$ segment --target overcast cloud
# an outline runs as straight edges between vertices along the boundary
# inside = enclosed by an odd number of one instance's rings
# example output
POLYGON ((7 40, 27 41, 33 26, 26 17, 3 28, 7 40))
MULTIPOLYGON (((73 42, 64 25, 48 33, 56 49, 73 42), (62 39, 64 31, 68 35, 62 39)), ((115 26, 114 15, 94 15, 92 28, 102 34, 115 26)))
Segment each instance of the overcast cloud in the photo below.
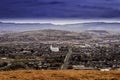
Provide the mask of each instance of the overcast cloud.
POLYGON ((118 18, 119 20, 120 16, 120 0, 1 0, 0 3, 0 18, 76 18, 80 19, 89 18, 118 18))

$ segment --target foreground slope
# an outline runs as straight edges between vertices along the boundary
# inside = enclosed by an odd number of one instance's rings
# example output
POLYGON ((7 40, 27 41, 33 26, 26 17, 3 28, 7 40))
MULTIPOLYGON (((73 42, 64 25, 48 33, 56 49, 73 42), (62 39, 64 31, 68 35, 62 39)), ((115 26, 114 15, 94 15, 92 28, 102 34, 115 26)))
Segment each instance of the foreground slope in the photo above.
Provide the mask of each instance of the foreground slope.
POLYGON ((81 70, 68 70, 64 71, 62 70, 54 71, 56 70, 52 71, 53 70, 47 71, 37 71, 31 70, 21 71, 17 70, 19 71, 12 71, 4 72, 0 72, 0 80, 120 80, 120 71, 113 71, 105 72, 97 71, 81 70))

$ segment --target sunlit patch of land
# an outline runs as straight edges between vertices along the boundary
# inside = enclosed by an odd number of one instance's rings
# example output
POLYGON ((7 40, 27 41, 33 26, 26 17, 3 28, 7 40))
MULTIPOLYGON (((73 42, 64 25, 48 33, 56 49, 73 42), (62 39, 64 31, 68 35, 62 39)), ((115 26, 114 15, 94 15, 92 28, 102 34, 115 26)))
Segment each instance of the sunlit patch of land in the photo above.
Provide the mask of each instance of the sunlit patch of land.
POLYGON ((104 71, 88 70, 19 70, 15 71, 4 71, 2 72, 1 70, 0 75, 0 80, 120 80, 120 71, 104 71))

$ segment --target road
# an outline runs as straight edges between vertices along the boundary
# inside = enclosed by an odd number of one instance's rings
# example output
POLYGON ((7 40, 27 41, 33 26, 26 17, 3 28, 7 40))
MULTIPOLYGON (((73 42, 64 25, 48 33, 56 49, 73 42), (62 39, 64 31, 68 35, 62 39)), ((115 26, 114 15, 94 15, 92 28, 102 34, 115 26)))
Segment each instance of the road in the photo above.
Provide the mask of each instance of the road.
POLYGON ((64 58, 64 63, 61 67, 62 70, 66 70, 68 68, 70 57, 71 59, 72 53, 72 48, 69 48, 69 50, 67 54, 66 55, 65 60, 64 58))

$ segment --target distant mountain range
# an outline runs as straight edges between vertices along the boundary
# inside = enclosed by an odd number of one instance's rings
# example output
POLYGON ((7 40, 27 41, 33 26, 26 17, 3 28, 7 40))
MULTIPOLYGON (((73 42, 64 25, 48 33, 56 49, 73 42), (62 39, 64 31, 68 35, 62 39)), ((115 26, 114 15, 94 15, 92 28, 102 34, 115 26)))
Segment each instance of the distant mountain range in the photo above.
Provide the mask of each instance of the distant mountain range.
POLYGON ((98 22, 84 23, 71 24, 61 25, 56 25, 49 23, 6 23, 0 22, 0 32, 21 32, 26 31, 37 30, 52 29, 59 30, 74 31, 81 32, 79 31, 94 30, 103 30, 110 31, 119 32, 120 30, 120 23, 112 23, 98 22))

